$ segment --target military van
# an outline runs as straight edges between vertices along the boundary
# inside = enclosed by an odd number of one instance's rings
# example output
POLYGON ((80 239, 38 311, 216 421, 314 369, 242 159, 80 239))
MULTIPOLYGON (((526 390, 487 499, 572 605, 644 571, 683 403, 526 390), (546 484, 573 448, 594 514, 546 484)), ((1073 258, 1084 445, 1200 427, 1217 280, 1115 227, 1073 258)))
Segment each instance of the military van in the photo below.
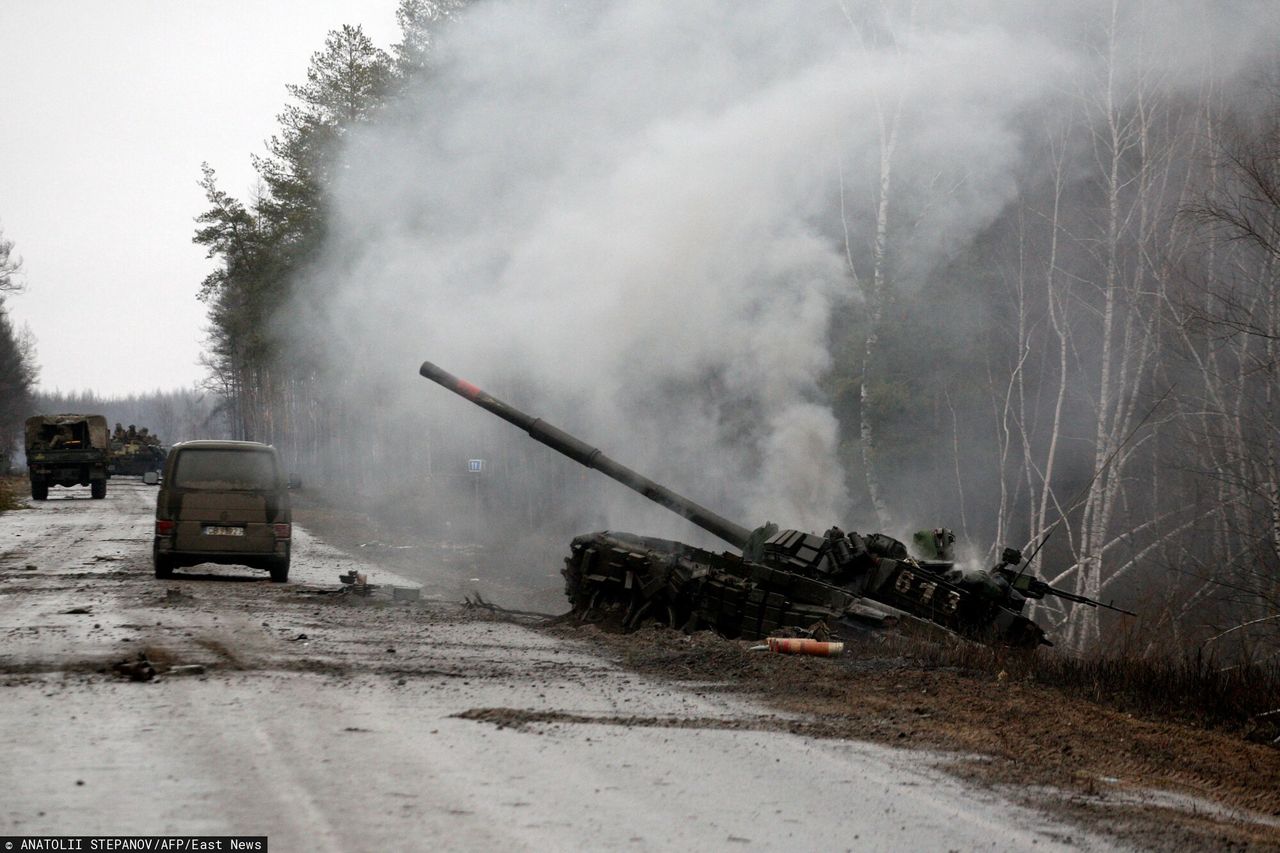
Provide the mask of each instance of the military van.
POLYGON ((173 445, 165 461, 157 501, 154 546, 154 566, 156 578, 170 578, 175 569, 205 563, 231 564, 269 571, 273 582, 286 582, 289 573, 291 538, 291 514, 287 480, 274 447, 257 442, 196 440, 173 445))

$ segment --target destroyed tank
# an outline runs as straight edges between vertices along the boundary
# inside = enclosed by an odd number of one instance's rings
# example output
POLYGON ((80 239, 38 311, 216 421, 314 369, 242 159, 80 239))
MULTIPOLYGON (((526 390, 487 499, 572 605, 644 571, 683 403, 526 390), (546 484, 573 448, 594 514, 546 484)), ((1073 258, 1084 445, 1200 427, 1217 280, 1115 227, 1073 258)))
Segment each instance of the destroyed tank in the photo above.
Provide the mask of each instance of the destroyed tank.
POLYGON ((533 439, 623 484, 738 549, 740 553, 710 551, 679 542, 614 531, 602 531, 575 537, 563 571, 570 605, 583 619, 598 610, 616 613, 627 630, 650 620, 686 630, 709 628, 728 638, 757 639, 788 629, 810 629, 820 622, 827 626, 912 625, 936 628, 983 642, 1028 649, 1051 644, 1040 627, 1022 612, 1026 599, 1055 595, 1092 606, 1114 607, 1053 588, 1018 568, 1023 556, 1017 549, 1005 549, 1000 563, 988 571, 963 571, 949 558, 954 537, 944 528, 918 533, 914 542, 928 557, 911 557, 904 543, 883 534, 861 535, 832 527, 821 535, 770 524, 750 530, 647 478, 555 426, 516 409, 429 362, 422 363, 420 374, 527 432, 533 439))

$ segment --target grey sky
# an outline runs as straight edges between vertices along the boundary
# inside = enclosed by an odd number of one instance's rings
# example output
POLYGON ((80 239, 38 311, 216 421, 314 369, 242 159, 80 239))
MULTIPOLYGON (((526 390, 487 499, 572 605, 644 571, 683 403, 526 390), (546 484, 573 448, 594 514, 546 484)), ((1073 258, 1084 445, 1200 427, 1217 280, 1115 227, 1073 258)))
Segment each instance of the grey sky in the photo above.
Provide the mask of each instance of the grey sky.
POLYGON ((224 190, 249 198, 256 180, 248 159, 276 129, 276 116, 287 101, 286 83, 302 83, 311 54, 322 48, 325 34, 345 23, 358 24, 384 49, 397 40, 394 0, 226 0, 178 3, 167 0, 0 0, 0 226, 23 258, 27 291, 6 301, 17 326, 28 325, 36 337, 41 389, 88 390, 107 395, 189 386, 205 374, 198 363, 206 310, 195 298, 199 283, 211 267, 192 240, 194 217, 204 210, 199 167, 206 160, 217 170, 224 190))

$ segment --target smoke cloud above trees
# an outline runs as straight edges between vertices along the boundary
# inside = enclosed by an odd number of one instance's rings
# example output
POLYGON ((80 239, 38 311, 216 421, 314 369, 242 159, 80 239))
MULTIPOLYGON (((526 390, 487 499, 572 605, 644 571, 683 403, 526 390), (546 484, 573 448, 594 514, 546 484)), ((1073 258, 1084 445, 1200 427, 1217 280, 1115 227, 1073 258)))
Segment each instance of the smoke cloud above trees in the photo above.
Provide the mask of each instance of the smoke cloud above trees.
MULTIPOLYGON (((535 383, 537 406, 626 451, 633 462, 668 477, 695 469, 748 518, 777 517, 816 526, 847 515, 849 500, 837 451, 838 425, 820 385, 832 367, 828 329, 839 316, 864 311, 857 273, 868 277, 883 134, 888 123, 907 120, 894 160, 908 194, 939 189, 913 216, 926 215, 901 263, 918 280, 952 247, 970 242, 1012 198, 1021 149, 1015 117, 1065 79, 1072 58, 1044 37, 981 24, 950 32, 894 17, 857 19, 838 5, 772 4, 733 12, 686 4, 593 4, 568 14, 560 4, 477 4, 441 37, 436 62, 386 118, 353 134, 333 196, 332 249, 317 266, 313 288, 331 295, 328 329, 357 346, 381 328, 398 344, 395 365, 423 356, 493 379, 514 373, 535 383)), ((407 394, 435 394, 410 383, 407 394)))

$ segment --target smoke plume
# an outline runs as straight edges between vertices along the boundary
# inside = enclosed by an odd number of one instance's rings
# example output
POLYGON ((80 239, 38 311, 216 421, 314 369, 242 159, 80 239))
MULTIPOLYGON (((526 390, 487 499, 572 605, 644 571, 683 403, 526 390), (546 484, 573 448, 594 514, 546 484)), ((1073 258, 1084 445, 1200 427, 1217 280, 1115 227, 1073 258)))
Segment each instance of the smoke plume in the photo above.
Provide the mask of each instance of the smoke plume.
MULTIPOLYGON (((435 66, 384 118, 351 138, 332 206, 334 227, 325 260, 302 289, 308 334, 325 340, 336 369, 367 376, 378 397, 351 401, 416 420, 429 407, 438 430, 479 430, 464 404, 417 377, 416 366, 426 358, 493 391, 516 391, 518 404, 598 445, 619 460, 747 524, 770 520, 818 529, 847 518, 851 498, 837 454, 838 429, 823 383, 832 367, 830 329, 857 316, 872 275, 876 214, 884 163, 890 162, 895 215, 911 222, 910 251, 900 250, 894 274, 899 284, 920 280, 996 218, 1016 192, 1029 108, 1069 96, 1082 65, 1098 58, 1086 40, 1107 9, 1085 3, 1063 12, 1053 3, 986 3, 957 14, 926 6, 839 3, 535 2, 478 2, 439 37, 435 66)), ((617 514, 605 489, 605 523, 628 530, 638 526, 617 514)), ((1186 27, 1163 33, 1164 17, 1154 36, 1186 41, 1186 27)))

